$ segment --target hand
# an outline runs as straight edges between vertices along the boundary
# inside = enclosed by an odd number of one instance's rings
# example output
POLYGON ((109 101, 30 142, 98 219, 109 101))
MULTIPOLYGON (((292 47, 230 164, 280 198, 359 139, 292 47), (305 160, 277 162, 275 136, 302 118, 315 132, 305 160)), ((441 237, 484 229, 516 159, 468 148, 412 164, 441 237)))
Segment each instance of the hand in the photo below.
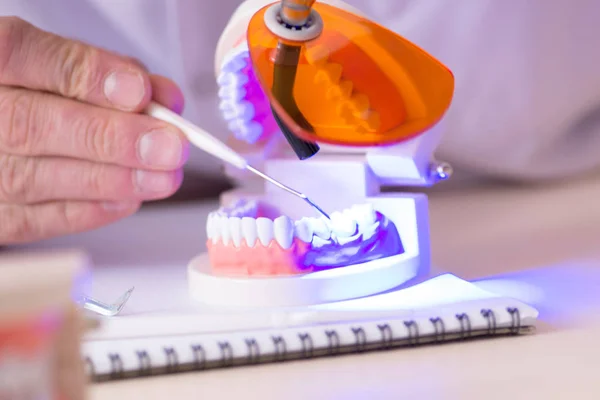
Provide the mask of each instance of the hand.
POLYGON ((138 209, 142 201, 168 197, 178 189, 182 180, 182 166, 186 160, 188 145, 180 131, 169 125, 139 113, 152 99, 180 113, 183 103, 181 93, 174 83, 165 78, 151 75, 135 61, 112 53, 42 31, 19 19, 11 17, 0 17, 0 245, 26 242, 93 229, 130 215, 138 209))

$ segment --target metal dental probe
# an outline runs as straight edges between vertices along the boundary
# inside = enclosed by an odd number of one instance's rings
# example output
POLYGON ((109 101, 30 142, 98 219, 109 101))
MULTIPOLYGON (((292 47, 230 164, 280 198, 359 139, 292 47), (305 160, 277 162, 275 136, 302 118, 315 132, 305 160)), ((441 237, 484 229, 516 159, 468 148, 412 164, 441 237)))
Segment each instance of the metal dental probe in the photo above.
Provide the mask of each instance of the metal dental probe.
POLYGON ((297 196, 301 198, 305 201, 320 213, 328 219, 330 219, 327 213, 323 211, 320 207, 310 200, 305 194, 298 192, 291 188, 286 186, 265 174, 248 165, 246 169, 252 172, 284 190, 297 196))
POLYGON ((192 144, 202 150, 238 168, 247 170, 259 176, 274 185, 302 199, 326 218, 330 219, 329 215, 325 212, 305 195, 287 186, 249 165, 243 157, 206 131, 186 120, 177 114, 166 108, 156 103, 152 102, 145 110, 145 114, 171 124, 175 126, 181 130, 192 144))

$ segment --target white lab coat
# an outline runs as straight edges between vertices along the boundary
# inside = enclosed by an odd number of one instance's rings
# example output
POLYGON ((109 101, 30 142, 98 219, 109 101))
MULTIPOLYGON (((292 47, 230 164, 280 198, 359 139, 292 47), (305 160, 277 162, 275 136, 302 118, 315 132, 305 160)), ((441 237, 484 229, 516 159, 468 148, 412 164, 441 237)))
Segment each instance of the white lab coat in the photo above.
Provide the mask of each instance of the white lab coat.
MULTIPOLYGON (((600 23, 600 0, 518 0, 346 0, 377 21, 419 45, 449 67, 456 76, 456 91, 454 101, 444 121, 444 138, 438 150, 439 158, 449 161, 457 167, 470 169, 478 173, 517 178, 555 177, 587 171, 600 166, 600 23)), ((140 59, 155 72, 171 77, 183 87, 186 98, 186 116, 223 137, 228 134, 217 110, 216 87, 213 70, 214 53, 217 41, 230 16, 242 1, 238 0, 1 0, 0 15, 17 15, 42 28, 63 35, 77 38, 140 59)), ((220 165, 213 158, 196 151, 191 154, 190 167, 214 174, 220 174, 220 165)))

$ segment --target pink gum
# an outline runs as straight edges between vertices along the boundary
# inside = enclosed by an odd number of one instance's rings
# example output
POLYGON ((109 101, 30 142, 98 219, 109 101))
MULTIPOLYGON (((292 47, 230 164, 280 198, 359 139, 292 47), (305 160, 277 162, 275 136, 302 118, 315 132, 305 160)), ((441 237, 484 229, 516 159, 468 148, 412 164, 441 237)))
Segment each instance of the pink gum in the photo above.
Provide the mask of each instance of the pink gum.
POLYGON ((301 262, 310 245, 294 237, 293 245, 288 249, 284 249, 274 240, 270 242, 268 246, 263 246, 258 240, 254 247, 248 246, 244 238, 239 247, 232 244, 225 245, 221 240, 214 244, 209 238, 207 245, 209 257, 213 273, 217 275, 240 276, 279 276, 305 274, 312 271, 313 267, 304 267, 301 262))

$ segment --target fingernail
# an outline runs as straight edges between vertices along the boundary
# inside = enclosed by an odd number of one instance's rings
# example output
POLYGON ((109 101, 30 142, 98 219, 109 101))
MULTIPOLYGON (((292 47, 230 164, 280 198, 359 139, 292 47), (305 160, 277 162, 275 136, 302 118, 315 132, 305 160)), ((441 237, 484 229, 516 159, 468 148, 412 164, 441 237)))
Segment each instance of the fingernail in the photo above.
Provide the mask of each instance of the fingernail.
POLYGON ((143 77, 140 73, 132 71, 114 71, 105 79, 104 86, 104 92, 107 99, 114 105, 127 110, 134 109, 140 104, 144 97, 146 90, 143 77))
POLYGON ((142 193, 164 193, 172 190, 174 185, 174 178, 173 173, 136 170, 134 179, 137 190, 142 193))
POLYGON ((119 212, 133 209, 139 206, 138 205, 137 203, 125 202, 104 202, 103 206, 105 210, 115 212, 119 212))
POLYGON ((138 151, 141 162, 150 167, 171 169, 179 167, 185 154, 182 139, 176 133, 169 131, 153 131, 143 135, 138 144, 138 151))

